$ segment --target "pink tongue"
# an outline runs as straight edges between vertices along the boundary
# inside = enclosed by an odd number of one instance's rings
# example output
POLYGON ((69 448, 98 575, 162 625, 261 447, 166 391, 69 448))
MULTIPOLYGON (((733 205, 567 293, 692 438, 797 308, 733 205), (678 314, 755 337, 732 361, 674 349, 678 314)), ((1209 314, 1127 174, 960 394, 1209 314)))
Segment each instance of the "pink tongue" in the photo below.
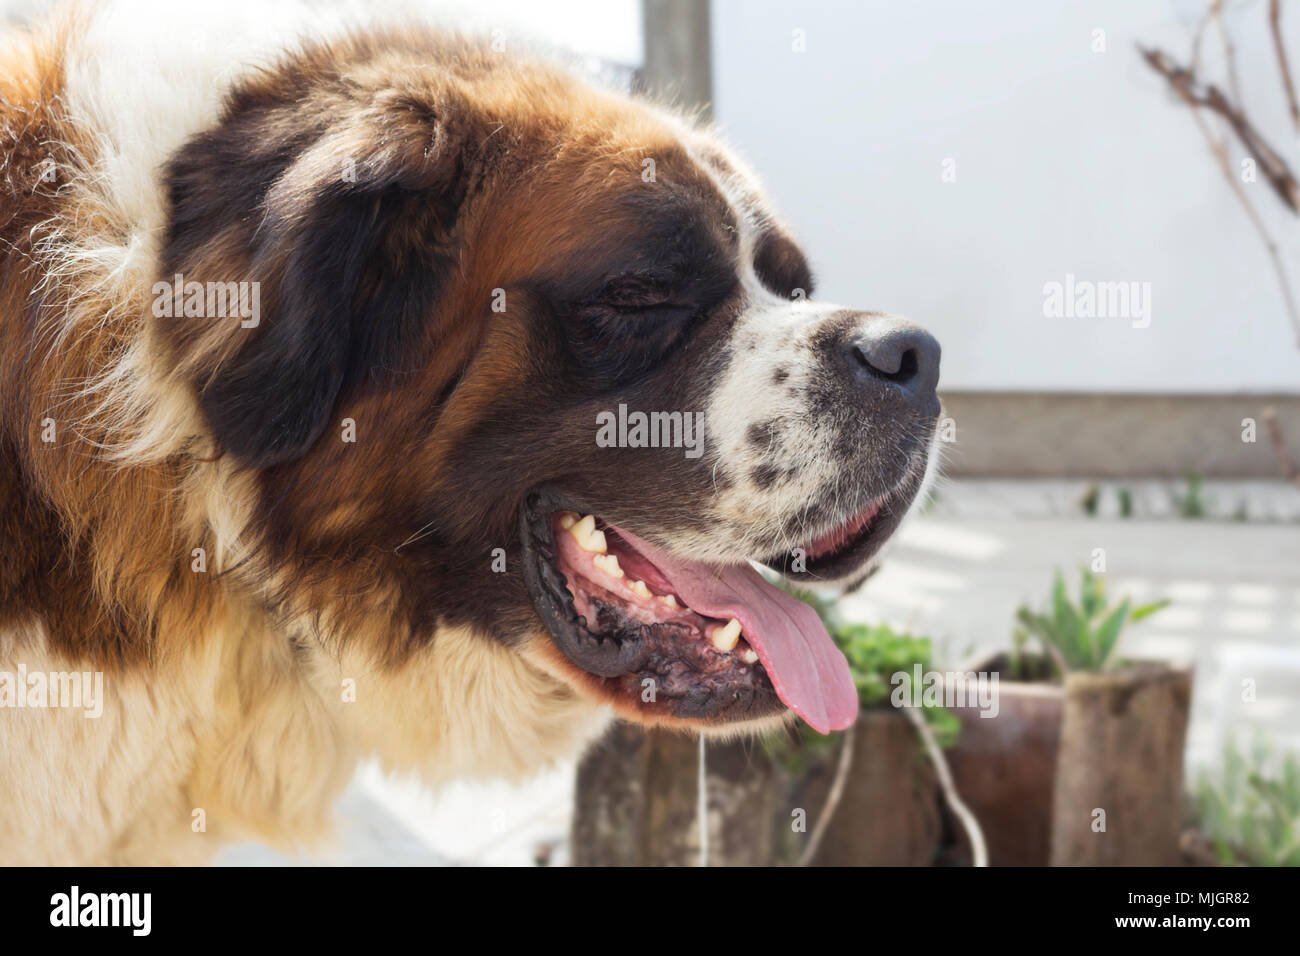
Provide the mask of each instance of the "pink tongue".
POLYGON ((619 527, 613 530, 650 561, 669 579, 679 600, 700 614, 724 620, 734 617, 741 622, 744 639, 755 649, 781 700, 812 727, 823 734, 847 728, 856 720, 859 699, 846 659, 834 643, 814 609, 767 582, 750 565, 718 566, 676 559, 619 527))

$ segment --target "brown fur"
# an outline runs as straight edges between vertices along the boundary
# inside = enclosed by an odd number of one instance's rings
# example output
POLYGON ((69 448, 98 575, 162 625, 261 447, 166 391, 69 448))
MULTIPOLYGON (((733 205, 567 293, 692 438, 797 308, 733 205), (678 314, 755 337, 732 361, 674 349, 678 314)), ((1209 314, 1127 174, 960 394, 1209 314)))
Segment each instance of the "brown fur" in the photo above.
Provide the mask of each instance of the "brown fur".
MULTIPOLYGON (((85 25, 68 13, 46 28, 4 40, 0 61, 0 666, 106 671, 105 717, 97 722, 61 710, 0 712, 0 862, 181 862, 205 858, 223 837, 304 841, 326 832, 329 805, 362 754, 439 779, 472 773, 518 777, 569 751, 601 722, 595 702, 610 691, 566 662, 541 630, 518 573, 517 516, 522 497, 539 477, 611 484, 631 466, 647 474, 623 507, 686 521, 681 485, 652 474, 635 452, 606 456, 580 477, 546 469, 587 442, 593 396, 554 375, 567 340, 555 336, 557 300, 583 308, 601 274, 615 267, 645 268, 645 249, 682 244, 682 264, 716 260, 720 277, 735 254, 733 212, 681 143, 684 127, 542 66, 515 66, 473 45, 422 32, 361 34, 306 49, 237 87, 216 126, 191 138, 163 172, 170 198, 168 232, 155 257, 112 270, 83 251, 101 238, 124 247, 135 223, 102 192, 100 140, 67 110, 64 55, 85 25), (286 332, 303 293, 332 275, 302 276, 301 248, 330 227, 330 255, 376 222, 384 226, 362 250, 342 310, 392 317, 386 294, 409 275, 436 276, 437 288, 406 287, 393 327, 341 326, 335 351, 289 358, 307 387, 337 371, 337 391, 321 396, 295 446, 258 452, 260 437, 242 432, 250 383, 239 378, 282 338, 315 342, 286 332), (197 281, 255 279, 265 287, 261 328, 154 317, 151 286, 178 271, 197 281), (336 185, 339 159, 356 158, 361 178, 355 190, 336 185), (485 573, 495 547, 508 551, 511 574, 485 573), (655 159, 659 189, 642 190, 642 159, 655 159), (337 440, 343 419, 355 421, 358 443, 337 440), (491 314, 494 289, 506 290, 508 312, 491 314), (547 419, 538 404, 565 411, 547 419)), ((644 398, 682 376, 671 368, 642 386, 644 398)), ((711 307, 732 293, 722 280, 701 292, 711 307)), ((284 383, 270 375, 256 383, 271 402, 284 383)), ((668 719, 618 700, 625 715, 668 719)))
POLYGON ((843 727, 852 717, 848 670, 834 686, 830 637, 797 624, 823 653, 778 663, 771 644, 719 649, 702 614, 624 616, 617 593, 578 615, 551 536, 556 512, 581 509, 682 559, 738 569, 751 558, 781 569, 788 554, 858 520, 850 542, 813 557, 809 578, 834 581, 859 574, 905 513, 926 473, 937 405, 938 343, 900 320, 809 301, 811 270, 744 167, 707 132, 656 106, 590 87, 560 69, 426 28, 321 30, 288 42, 259 9, 227 49, 192 55, 109 5, 68 8, 33 30, 0 38, 0 680, 17 671, 103 672, 102 715, 62 706, 0 707, 0 863, 195 863, 232 838, 296 845, 328 834, 331 804, 363 758, 437 782, 470 776, 518 779, 575 752, 610 716, 728 735, 785 720, 784 698, 814 726, 843 727), (601 442, 593 425, 617 405, 708 417, 707 451, 601 442), (174 277, 188 284, 248 284, 259 290, 259 316, 216 315, 202 295, 173 300, 174 277), (779 689, 768 667, 816 666, 821 688, 779 689))

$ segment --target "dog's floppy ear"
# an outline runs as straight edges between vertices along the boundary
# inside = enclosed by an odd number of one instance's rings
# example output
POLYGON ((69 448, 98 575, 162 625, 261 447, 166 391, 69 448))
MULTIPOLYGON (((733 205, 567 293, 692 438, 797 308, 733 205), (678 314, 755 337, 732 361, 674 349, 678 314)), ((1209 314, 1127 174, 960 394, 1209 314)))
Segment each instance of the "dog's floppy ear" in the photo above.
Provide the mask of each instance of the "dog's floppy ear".
POLYGON ((250 275, 260 283, 260 324, 198 380, 200 406, 221 447, 250 467, 267 467, 301 456, 321 436, 341 395, 373 371, 393 367, 413 344, 448 267, 447 237, 454 224, 462 188, 460 144, 454 141, 432 107, 410 96, 387 93, 350 115, 340 117, 291 162, 268 189, 252 217, 250 275))

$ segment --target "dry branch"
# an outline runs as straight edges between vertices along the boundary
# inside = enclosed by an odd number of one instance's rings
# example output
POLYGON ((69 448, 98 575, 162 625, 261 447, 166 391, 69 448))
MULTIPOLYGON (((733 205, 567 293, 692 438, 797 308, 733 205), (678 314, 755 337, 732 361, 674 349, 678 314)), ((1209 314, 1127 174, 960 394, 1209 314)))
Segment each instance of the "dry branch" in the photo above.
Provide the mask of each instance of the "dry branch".
POLYGON ((1231 103, 1227 97, 1217 86, 1200 82, 1192 70, 1181 67, 1166 54, 1158 50, 1139 47, 1142 56, 1153 69, 1162 75, 1185 103, 1193 108, 1206 108, 1223 118, 1238 136, 1242 144, 1255 160, 1265 178, 1286 206, 1294 213, 1300 213, 1300 182, 1282 157, 1260 134, 1242 111, 1231 103))
POLYGON ((1300 105, 1297 101, 1296 89, 1293 82, 1286 48, 1282 38, 1280 26, 1280 0, 1270 0, 1269 11, 1269 23, 1275 52, 1282 78, 1282 82, 1293 126, 1297 133, 1300 133, 1300 105))
MULTIPOLYGON (((1158 50, 1138 46, 1139 51, 1151 68, 1166 78, 1172 88, 1189 107, 1195 120, 1232 191, 1243 207, 1264 244, 1273 266, 1296 337, 1296 344, 1300 347, 1300 315, 1278 247, 1235 174, 1226 144, 1215 137, 1201 114, 1201 108, 1205 107, 1223 116, 1241 137, 1246 129, 1255 143, 1277 159, 1276 173, 1280 178, 1274 187, 1279 196, 1292 211, 1300 211, 1300 187, 1284 161, 1258 135, 1242 113, 1232 107, 1218 90, 1210 84, 1201 93, 1199 83, 1191 70, 1180 68, 1170 57, 1158 50), (1234 123, 1231 114, 1239 120, 1234 123)), ((1264 164, 1257 155, 1257 163, 1264 164)))

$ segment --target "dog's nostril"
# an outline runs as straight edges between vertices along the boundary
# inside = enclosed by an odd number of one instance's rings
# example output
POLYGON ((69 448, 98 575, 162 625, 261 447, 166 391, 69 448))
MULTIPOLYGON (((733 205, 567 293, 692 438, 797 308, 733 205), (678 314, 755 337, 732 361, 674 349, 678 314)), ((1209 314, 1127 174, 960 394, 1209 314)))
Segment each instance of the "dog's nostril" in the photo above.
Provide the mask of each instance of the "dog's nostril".
POLYGON ((939 347, 937 341, 925 331, 914 327, 905 326, 862 332, 850 340, 849 347, 858 366, 873 376, 906 386, 917 380, 937 378, 939 347))
MULTIPOLYGON (((906 321, 892 317, 872 317, 838 342, 841 363, 846 361, 859 385, 869 382, 886 384, 900 393, 919 408, 937 413, 938 403, 936 391, 939 376, 940 348, 936 339, 924 330, 906 321)), ((878 394, 878 385, 864 394, 878 394)))
POLYGON ((912 348, 899 349, 878 348, 873 351, 865 347, 860 343, 855 343, 852 347, 855 359, 866 371, 875 376, 901 384, 907 384, 918 374, 920 363, 916 349, 912 348))

